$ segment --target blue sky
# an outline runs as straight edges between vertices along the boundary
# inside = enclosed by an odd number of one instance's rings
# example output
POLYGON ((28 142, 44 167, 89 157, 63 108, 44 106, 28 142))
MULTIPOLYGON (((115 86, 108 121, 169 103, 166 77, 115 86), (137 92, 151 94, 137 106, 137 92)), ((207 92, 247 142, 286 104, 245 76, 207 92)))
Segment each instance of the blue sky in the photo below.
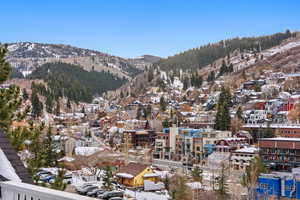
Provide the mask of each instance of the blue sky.
POLYGON ((300 30, 300 1, 296 0, 21 0, 2 0, 0 6, 1 10, 0 15, 0 43, 24 41, 51 43, 59 43, 68 44, 80 47, 98 50, 110 54, 126 57, 133 57, 145 54, 150 54, 165 57, 208 43, 239 36, 254 36, 270 34, 287 30, 300 30))

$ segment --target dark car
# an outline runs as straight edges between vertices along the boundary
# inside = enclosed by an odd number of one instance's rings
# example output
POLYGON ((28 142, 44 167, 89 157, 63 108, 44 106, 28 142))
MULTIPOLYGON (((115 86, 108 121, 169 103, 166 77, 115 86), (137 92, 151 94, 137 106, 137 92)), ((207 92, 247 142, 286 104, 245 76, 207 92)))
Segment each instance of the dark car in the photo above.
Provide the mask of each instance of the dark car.
POLYGON ((87 196, 95 197, 99 195, 104 193, 105 191, 101 189, 97 188, 94 188, 96 189, 87 192, 87 196))
POLYGON ((79 194, 81 194, 85 195, 86 193, 91 191, 97 188, 98 188, 98 186, 92 185, 93 186, 89 186, 85 187, 78 191, 79 194))
POLYGON ((123 198, 124 194, 124 192, 122 191, 109 191, 111 192, 106 192, 101 195, 97 196, 100 198, 105 200, 109 200, 111 198, 115 197, 119 197, 123 198))
POLYGON ((108 200, 123 200, 123 198, 121 197, 113 197, 108 200))

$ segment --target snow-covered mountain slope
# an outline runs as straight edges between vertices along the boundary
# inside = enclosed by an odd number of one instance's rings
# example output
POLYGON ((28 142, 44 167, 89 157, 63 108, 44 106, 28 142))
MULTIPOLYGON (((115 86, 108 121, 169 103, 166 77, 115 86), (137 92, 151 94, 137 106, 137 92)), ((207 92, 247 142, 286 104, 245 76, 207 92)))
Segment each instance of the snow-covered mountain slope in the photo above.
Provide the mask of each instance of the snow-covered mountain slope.
POLYGON ((14 43, 8 44, 9 53, 7 57, 12 66, 18 68, 22 71, 31 71, 43 64, 47 62, 63 62, 81 65, 84 69, 88 70, 92 70, 100 71, 105 70, 115 74, 120 77, 125 77, 129 79, 134 76, 140 72, 142 68, 139 66, 144 65, 151 64, 151 62, 145 59, 126 59, 119 57, 103 53, 98 51, 74 47, 69 45, 57 44, 47 44, 27 42, 20 42, 18 43, 14 43))

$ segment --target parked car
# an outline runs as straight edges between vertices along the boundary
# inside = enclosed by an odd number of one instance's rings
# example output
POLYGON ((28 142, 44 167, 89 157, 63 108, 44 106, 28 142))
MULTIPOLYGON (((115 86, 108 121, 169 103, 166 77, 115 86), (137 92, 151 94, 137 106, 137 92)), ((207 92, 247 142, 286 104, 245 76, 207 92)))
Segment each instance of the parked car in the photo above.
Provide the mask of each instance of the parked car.
POLYGON ((86 183, 80 186, 75 187, 75 189, 79 194, 79 191, 83 190, 85 187, 93 186, 94 185, 90 183, 86 183))
POLYGON ((90 186, 85 187, 78 191, 79 193, 84 195, 88 193, 86 192, 89 192, 93 190, 98 188, 98 186, 94 185, 90 186))
POLYGON ((64 183, 71 184, 72 182, 72 174, 68 175, 65 175, 64 178, 64 183))
POLYGON ((39 180, 45 182, 49 182, 52 178, 53 180, 53 175, 43 174, 41 176, 40 174, 39 180))
POLYGON ((113 197, 108 200, 123 200, 123 198, 121 197, 113 197))
POLYGON ((124 194, 124 192, 122 191, 108 191, 110 192, 106 192, 101 195, 100 195, 97 197, 105 200, 108 200, 113 197, 119 197, 123 198, 124 194))
POLYGON ((87 196, 92 196, 90 197, 95 196, 96 196, 96 195, 98 191, 100 195, 101 191, 102 193, 106 192, 104 190, 97 188, 96 188, 92 190, 88 192, 87 191, 87 196))

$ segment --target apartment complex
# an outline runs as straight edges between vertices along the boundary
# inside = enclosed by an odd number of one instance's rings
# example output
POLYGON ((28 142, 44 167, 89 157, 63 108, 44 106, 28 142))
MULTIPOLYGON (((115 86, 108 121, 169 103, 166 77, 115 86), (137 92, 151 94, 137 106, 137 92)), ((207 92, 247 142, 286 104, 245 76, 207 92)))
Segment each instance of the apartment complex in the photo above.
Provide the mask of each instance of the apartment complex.
POLYGON ((260 139, 258 144, 260 149, 259 153, 265 164, 269 167, 280 170, 289 170, 293 168, 298 167, 300 166, 300 138, 287 138, 279 137, 277 138, 266 138, 260 139))

